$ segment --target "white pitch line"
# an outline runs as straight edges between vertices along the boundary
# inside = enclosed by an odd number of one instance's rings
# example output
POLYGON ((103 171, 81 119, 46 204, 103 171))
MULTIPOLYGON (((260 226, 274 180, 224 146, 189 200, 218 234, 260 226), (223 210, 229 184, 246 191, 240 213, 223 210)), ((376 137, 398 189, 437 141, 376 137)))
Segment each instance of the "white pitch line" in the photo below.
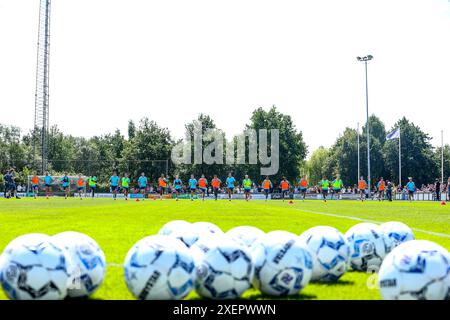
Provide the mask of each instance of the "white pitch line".
MULTIPOLYGON (((381 224, 384 222, 381 222, 373 220, 360 218, 352 216, 334 214, 307 210, 295 208, 297 210, 305 212, 314 214, 323 215, 339 218, 346 219, 354 220, 363 222, 367 222, 379 224, 381 224)), ((440 237, 449 238, 450 238, 450 234, 441 233, 424 230, 416 228, 411 228, 412 230, 423 233, 440 237)))

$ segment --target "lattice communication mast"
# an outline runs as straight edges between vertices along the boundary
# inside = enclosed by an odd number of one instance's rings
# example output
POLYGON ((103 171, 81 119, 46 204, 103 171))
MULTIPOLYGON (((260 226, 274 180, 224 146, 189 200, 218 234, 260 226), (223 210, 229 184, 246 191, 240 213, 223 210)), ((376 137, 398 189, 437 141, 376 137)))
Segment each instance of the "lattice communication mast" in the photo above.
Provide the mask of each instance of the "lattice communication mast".
POLYGON ((34 124, 33 155, 33 165, 36 170, 38 166, 37 160, 41 162, 40 168, 44 173, 47 169, 47 154, 48 148, 47 144, 49 125, 49 69, 50 47, 50 14, 51 0, 40 0, 39 24, 38 41, 36 76, 35 109, 34 124))

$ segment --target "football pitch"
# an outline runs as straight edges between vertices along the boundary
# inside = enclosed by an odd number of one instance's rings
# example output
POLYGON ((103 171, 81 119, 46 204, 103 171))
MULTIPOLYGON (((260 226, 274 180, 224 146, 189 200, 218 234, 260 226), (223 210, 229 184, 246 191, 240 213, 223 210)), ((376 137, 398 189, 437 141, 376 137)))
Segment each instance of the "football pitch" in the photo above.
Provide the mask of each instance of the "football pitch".
MULTIPOLYGON (((65 231, 77 231, 87 234, 96 240, 105 253, 108 266, 105 281, 99 290, 93 295, 92 299, 134 299, 126 287, 122 266, 126 254, 135 242, 146 236, 155 234, 168 221, 182 219, 190 222, 208 221, 218 225, 224 232, 238 225, 248 225, 257 227, 266 232, 274 230, 285 230, 298 234, 313 226, 324 225, 332 226, 344 233, 352 226, 361 222, 374 222, 401 221, 413 229, 416 238, 431 240, 450 250, 450 205, 444 206, 437 202, 380 202, 330 201, 326 203, 316 200, 289 202, 255 200, 248 202, 241 200, 197 201, 181 200, 148 200, 144 201, 101 199, 70 199, 56 198, 48 200, 44 198, 12 200, 0 199, 0 248, 2 249, 15 237, 28 233, 46 233, 50 235, 65 231)), ((348 271, 338 282, 329 284, 311 283, 297 295, 288 299, 381 299, 379 292, 374 286, 374 277, 367 273, 348 271)), ((254 289, 250 289, 243 295, 243 299, 271 299, 254 289)), ((199 299, 195 293, 191 293, 187 299, 199 299)), ((1 291, 0 298, 7 299, 1 291)))

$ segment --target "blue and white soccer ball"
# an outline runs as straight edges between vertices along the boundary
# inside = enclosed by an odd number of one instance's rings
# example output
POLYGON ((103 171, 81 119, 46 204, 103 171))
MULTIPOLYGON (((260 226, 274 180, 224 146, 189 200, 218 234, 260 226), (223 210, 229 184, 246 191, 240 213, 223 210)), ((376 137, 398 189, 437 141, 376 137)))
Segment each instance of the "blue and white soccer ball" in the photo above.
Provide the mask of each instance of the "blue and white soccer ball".
POLYGON ((178 230, 186 228, 190 228, 192 224, 184 220, 172 220, 163 225, 158 232, 159 235, 170 235, 174 232, 178 230))
POLYGON ((327 226, 317 226, 307 230, 301 234, 300 238, 312 255, 313 265, 313 271, 311 280, 316 281, 322 281, 326 282, 331 281, 337 281, 348 269, 350 265, 350 247, 343 234, 335 228, 327 226))
POLYGON ((156 235, 144 238, 139 241, 131 248, 126 256, 124 266, 124 271, 126 283, 129 290, 136 298, 143 300, 168 300, 181 299, 188 295, 193 288, 194 272, 194 264, 188 248, 178 240, 167 236, 156 235))
POLYGON ((201 222, 196 222, 192 224, 193 226, 194 227, 201 231, 204 231, 213 235, 223 235, 224 233, 218 226, 210 222, 206 222, 200 221, 201 222))
POLYGON ((276 240, 282 240, 291 239, 295 239, 299 236, 291 232, 283 230, 273 230, 275 231, 271 231, 266 234, 265 237, 272 238, 276 240))
POLYGON ((24 236, 14 240, 7 246, 2 254, 0 265, 0 281, 4 291, 10 299, 19 300, 59 300, 65 298, 69 287, 73 281, 74 264, 66 250, 58 246, 49 236, 32 234, 34 235, 24 236))
POLYGON ((388 254, 381 266, 378 276, 378 282, 381 294, 384 300, 389 300, 405 299, 410 300, 441 300, 449 298, 450 286, 450 256, 447 250, 440 246, 429 241, 414 240, 401 244, 388 254))
POLYGON ((74 281, 72 285, 68 290, 68 297, 84 297, 92 295, 101 285, 104 280, 106 269, 106 261, 104 253, 99 246, 96 241, 83 233, 68 231, 53 236, 53 240, 59 245, 68 251, 75 265, 74 281))
POLYGON ((239 244, 249 248, 259 239, 266 235, 262 230, 252 226, 238 226, 227 231, 226 236, 239 244))
POLYGON ((383 233, 378 225, 371 223, 359 223, 352 227, 345 233, 345 237, 350 246, 350 260, 352 268, 359 271, 369 271, 373 272, 378 270, 386 254, 385 244, 383 237, 383 233))
POLYGON ((274 237, 266 236, 252 247, 251 253, 255 268, 255 275, 253 279, 253 285, 263 293, 274 296, 284 296, 298 294, 309 282, 311 278, 313 270, 313 263, 311 255, 298 236, 294 237, 274 237))
POLYGON ((405 224, 401 222, 391 221, 392 222, 387 222, 380 225, 381 230, 383 233, 383 237, 385 244, 386 249, 386 253, 390 252, 396 247, 402 243, 413 240, 415 239, 414 234, 411 228, 410 228, 405 224))
POLYGON ((216 240, 216 244, 202 255, 196 264, 195 288, 198 294, 203 297, 214 299, 234 299, 240 297, 245 291, 251 287, 251 282, 254 273, 254 269, 250 254, 245 247, 232 240, 225 237, 216 240))

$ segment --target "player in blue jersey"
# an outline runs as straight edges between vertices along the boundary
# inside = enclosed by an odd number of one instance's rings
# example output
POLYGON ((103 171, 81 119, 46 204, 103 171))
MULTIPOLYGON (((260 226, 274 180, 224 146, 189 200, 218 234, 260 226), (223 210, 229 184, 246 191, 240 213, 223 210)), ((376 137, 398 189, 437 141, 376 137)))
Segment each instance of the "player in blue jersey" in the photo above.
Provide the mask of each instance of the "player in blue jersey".
POLYGON ((194 194, 196 194, 197 186, 198 181, 195 178, 193 174, 192 173, 190 180, 189 178, 189 183, 190 193, 191 201, 193 201, 194 194))
POLYGON ((175 194, 176 200, 177 201, 180 199, 178 198, 182 188, 182 181, 177 174, 176 176, 175 174, 175 178, 173 182, 175 194))
POLYGON ((416 187, 412 177, 407 178, 409 179, 408 184, 407 182, 406 186, 408 193, 409 201, 413 201, 414 199, 414 195, 416 191, 416 187))
POLYGON ((51 176, 50 176, 48 171, 47 171, 44 177, 44 189, 46 196, 47 199, 49 199, 49 197, 52 192, 52 183, 53 181, 51 176))
POLYGON ((111 191, 112 193, 113 191, 113 197, 115 201, 116 199, 119 185, 119 181, 120 181, 118 174, 117 176, 117 171, 113 171, 113 175, 111 176, 109 180, 111 191))
POLYGON ((64 192, 65 198, 66 200, 68 196, 70 191, 70 185, 69 187, 70 181, 70 179, 67 174, 68 173, 64 173, 63 177, 61 179, 62 188, 64 192))
POLYGON ((231 201, 233 192, 234 191, 236 179, 233 176, 231 172, 230 172, 226 180, 227 190, 228 195, 229 199, 229 201, 231 201))
POLYGON ((148 180, 143 171, 138 179, 138 185, 140 193, 143 194, 143 200, 144 200, 146 196, 146 192, 148 180))

